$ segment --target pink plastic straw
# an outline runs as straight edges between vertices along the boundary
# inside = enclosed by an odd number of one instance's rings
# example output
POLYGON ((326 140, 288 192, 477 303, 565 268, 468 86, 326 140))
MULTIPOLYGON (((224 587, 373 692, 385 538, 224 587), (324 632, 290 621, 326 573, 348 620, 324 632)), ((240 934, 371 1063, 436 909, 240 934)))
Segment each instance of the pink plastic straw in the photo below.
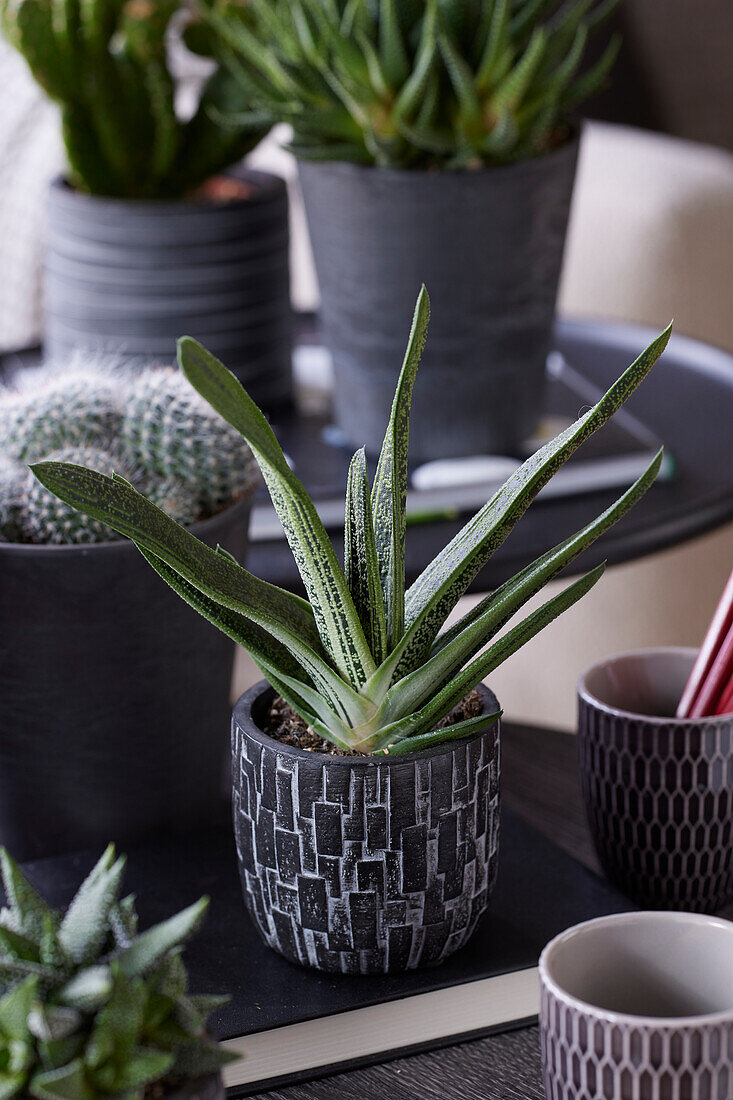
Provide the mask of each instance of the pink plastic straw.
POLYGON ((733 624, 733 571, 726 585, 683 693, 676 712, 676 718, 701 717, 706 711, 700 711, 696 704, 699 695, 711 671, 717 655, 733 624))
POLYGON ((689 718, 695 718, 715 715, 717 706, 726 692, 733 673, 733 626, 731 626, 723 641, 710 669, 690 710, 689 718))

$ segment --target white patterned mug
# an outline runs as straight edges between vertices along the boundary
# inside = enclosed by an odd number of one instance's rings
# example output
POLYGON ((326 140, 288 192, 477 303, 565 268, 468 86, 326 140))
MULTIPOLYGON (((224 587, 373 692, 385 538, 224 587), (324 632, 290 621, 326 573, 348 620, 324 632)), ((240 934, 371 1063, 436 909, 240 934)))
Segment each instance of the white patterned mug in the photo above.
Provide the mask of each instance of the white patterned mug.
POLYGON ((547 1100, 731 1100, 733 1096, 733 923, 718 918, 686 913, 639 912, 604 917, 573 927, 550 942, 540 958, 542 1063, 547 1100))

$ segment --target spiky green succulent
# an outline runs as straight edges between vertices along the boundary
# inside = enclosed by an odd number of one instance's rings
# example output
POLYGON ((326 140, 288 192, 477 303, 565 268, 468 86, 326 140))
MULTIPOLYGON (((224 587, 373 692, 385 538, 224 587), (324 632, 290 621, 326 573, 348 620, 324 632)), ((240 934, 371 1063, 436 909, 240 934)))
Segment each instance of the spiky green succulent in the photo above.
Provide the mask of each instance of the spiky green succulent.
POLYGON ((0 542, 5 541, 12 542, 17 541, 20 536, 19 525, 19 512, 22 495, 22 485, 24 472, 22 467, 0 454, 0 542))
POLYGON ((200 925, 209 901, 205 898, 158 925, 139 933, 133 896, 120 898, 125 862, 110 845, 63 914, 54 911, 38 893, 4 849, 0 853, 7 907, 0 912, 0 1093, 4 1100, 17 1096, 53 1100, 142 1099, 146 1087, 157 1081, 200 1076, 215 1071, 229 1059, 205 1031, 208 1015, 227 998, 191 996, 180 948, 200 925))
POLYGON ((614 37, 594 66, 582 69, 587 40, 618 0, 345 0, 251 0, 239 7, 224 0, 206 0, 207 17, 219 36, 219 51, 252 103, 274 121, 289 122, 294 129, 293 151, 301 158, 344 161, 398 168, 430 167, 467 168, 506 162, 545 153, 563 140, 575 108, 605 81, 620 45, 614 37))
MULTIPOLYGON (((24 56, 36 81, 60 107, 71 183, 78 189, 101 195, 128 198, 179 198, 242 157, 262 138, 268 126, 249 106, 240 86, 227 71, 215 65, 192 117, 183 122, 176 113, 176 82, 168 63, 171 20, 192 19, 189 6, 178 0, 18 0, 0 0, 0 18, 4 36, 24 56), (221 120, 237 111, 239 122, 221 120)), ((207 36, 198 34, 198 41, 205 49, 207 36)))
POLYGON ((368 753, 403 753, 472 733, 488 720, 483 716, 435 731, 436 725, 487 675, 590 589, 602 575, 602 566, 581 577, 499 637, 499 632, 528 600, 625 514, 654 481, 661 462, 661 451, 634 485, 594 521, 538 558, 450 627, 443 626, 462 595, 557 469, 619 408, 647 374, 667 344, 670 328, 654 341, 591 410, 524 463, 406 590, 404 561, 410 396, 427 333, 429 302, 424 288, 419 298, 409 342, 374 480, 370 486, 364 451, 355 453, 346 492, 345 559, 343 568, 307 491, 289 466, 268 422, 232 374, 197 342, 186 336, 179 341, 179 363, 190 383, 246 439, 258 463, 297 564, 308 601, 253 576, 221 548, 209 549, 120 479, 71 465, 46 461, 32 467, 39 480, 68 503, 132 539, 165 581, 201 614, 246 648, 272 685, 319 734, 338 746, 368 753))
POLYGON ((177 370, 152 369, 132 380, 125 397, 125 411, 121 426, 121 444, 124 452, 131 461, 154 477, 173 479, 187 486, 203 514, 211 514, 244 494, 251 486, 256 475, 256 468, 251 453, 238 432, 218 416, 177 370))

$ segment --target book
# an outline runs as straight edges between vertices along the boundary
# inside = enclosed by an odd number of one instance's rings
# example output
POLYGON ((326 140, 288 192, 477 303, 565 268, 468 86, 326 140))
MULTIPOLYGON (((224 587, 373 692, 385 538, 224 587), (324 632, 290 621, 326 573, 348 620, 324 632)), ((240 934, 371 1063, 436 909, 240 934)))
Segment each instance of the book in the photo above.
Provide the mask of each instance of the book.
MULTIPOLYGON (((167 917, 205 893, 212 899, 207 922, 185 950, 193 992, 229 993, 232 1000, 212 1017, 213 1032, 225 1047, 244 1056, 225 1068, 225 1083, 234 1098, 280 1085, 531 1023, 537 1018, 539 998, 537 963, 542 948, 553 936, 582 920, 634 908, 625 898, 505 808, 502 815, 498 881, 492 903, 469 944, 438 967, 396 975, 363 977, 326 974, 292 965, 263 944, 245 910, 239 883, 234 841, 228 830, 161 841, 130 849, 124 889, 136 893, 142 928, 167 917)), ((65 906, 100 853, 81 853, 27 864, 23 869, 54 906, 65 906)))
MULTIPOLYGON (((488 455, 440 460, 410 467, 406 509, 409 524, 470 515, 484 505, 522 461, 563 430, 602 396, 601 391, 557 350, 548 356, 545 412, 536 434, 513 455, 488 455)), ((308 489, 326 529, 342 529, 344 520, 344 492, 352 450, 331 423, 327 404, 328 354, 321 345, 299 344, 294 351, 299 391, 314 389, 326 399, 293 415, 280 413, 273 426, 293 468, 308 489)), ((538 496, 540 500, 628 487, 642 474, 662 445, 657 436, 643 423, 622 407, 608 423, 585 443, 578 454, 559 470, 538 496)), ((261 543, 285 538, 278 518, 264 490, 256 497, 250 527, 250 540, 261 543)), ((674 460, 667 452, 658 478, 668 480, 674 475, 674 460)))

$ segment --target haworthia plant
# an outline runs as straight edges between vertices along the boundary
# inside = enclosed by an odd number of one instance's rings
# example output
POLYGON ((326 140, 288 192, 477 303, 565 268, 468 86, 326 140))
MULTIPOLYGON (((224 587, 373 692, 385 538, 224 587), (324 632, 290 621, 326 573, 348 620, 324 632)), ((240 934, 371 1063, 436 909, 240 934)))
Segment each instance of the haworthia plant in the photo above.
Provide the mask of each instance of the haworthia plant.
POLYGON ((120 897, 125 863, 110 846, 89 874, 64 913, 56 913, 37 892, 7 852, 1 848, 0 857, 7 907, 0 912, 0 1095, 5 1100, 16 1096, 52 1100, 100 1100, 111 1097, 140 1100, 154 1084, 164 1093, 166 1082, 209 1075, 230 1059, 206 1033, 206 1017, 227 998, 188 995, 186 969, 181 956, 181 947, 200 925, 207 907, 207 898, 139 934, 133 897, 120 897))
POLYGON ((248 153, 269 128, 265 119, 254 111, 240 84, 222 67, 214 65, 192 117, 184 121, 176 113, 177 85, 168 61, 172 25, 188 20, 188 36, 197 49, 205 52, 210 34, 205 28, 197 28, 187 4, 177 0, 0 0, 0 21, 5 38, 24 56, 38 85, 59 104, 70 178, 75 188, 95 194, 125 198, 179 198, 248 153))
POLYGON ((540 490, 591 434, 606 422, 647 375, 667 344, 670 328, 657 337, 591 410, 526 461, 405 591, 405 506, 411 393, 428 327, 429 301, 422 288, 374 481, 370 486, 364 453, 357 452, 351 465, 346 493, 345 558, 343 569, 309 495, 287 463, 269 424, 233 375, 201 345, 186 336, 179 341, 179 364, 188 381, 247 441, 261 469, 302 577, 308 601, 257 579, 221 549, 211 551, 116 475, 111 477, 76 465, 42 461, 32 468, 41 482, 69 504, 132 539, 165 581, 205 617, 246 648, 270 683, 320 735, 338 746, 367 753, 399 754, 472 733, 489 720, 483 716, 435 728, 478 683, 596 584, 604 568, 593 569, 501 634, 529 599, 627 513, 653 483, 661 464, 661 450, 638 480, 591 523, 539 557, 450 628, 443 624, 476 575, 507 537, 540 490))
POLYGON ((409 0, 251 0, 239 6, 223 0, 203 0, 203 9, 218 38, 218 53, 254 106, 273 121, 289 122, 294 129, 293 151, 303 159, 347 161, 389 167, 473 168, 530 157, 553 149, 563 138, 575 108, 607 79, 620 43, 614 36, 593 65, 583 66, 588 40, 618 0, 409 0))

